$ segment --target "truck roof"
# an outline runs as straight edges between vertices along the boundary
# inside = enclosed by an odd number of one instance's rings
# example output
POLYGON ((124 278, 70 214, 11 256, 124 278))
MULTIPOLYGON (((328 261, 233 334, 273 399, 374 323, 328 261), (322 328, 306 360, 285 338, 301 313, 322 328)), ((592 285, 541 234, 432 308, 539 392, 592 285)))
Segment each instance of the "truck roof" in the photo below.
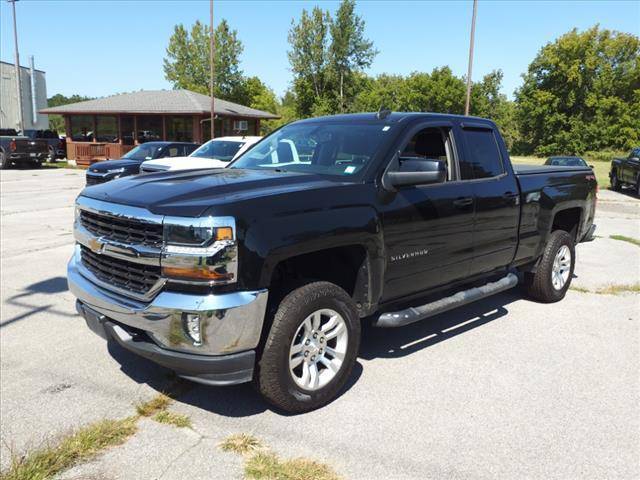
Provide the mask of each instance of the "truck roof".
POLYGON ((305 119, 297 121, 296 123, 334 122, 367 122, 376 121, 388 123, 397 123, 418 118, 422 118, 432 120, 462 120, 486 123, 493 125, 493 121, 485 118, 452 114, 428 112, 392 112, 380 120, 377 117, 377 112, 367 112, 365 113, 356 113, 332 115, 305 119))

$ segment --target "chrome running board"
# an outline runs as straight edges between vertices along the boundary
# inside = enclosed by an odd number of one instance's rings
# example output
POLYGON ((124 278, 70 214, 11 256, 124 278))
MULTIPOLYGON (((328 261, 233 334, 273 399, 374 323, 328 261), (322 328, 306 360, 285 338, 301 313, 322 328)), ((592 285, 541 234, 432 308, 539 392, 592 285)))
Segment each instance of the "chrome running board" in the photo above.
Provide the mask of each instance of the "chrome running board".
POLYGON ((501 279, 484 285, 459 292, 453 295, 421 306, 408 308, 400 311, 383 313, 380 317, 373 321, 373 325, 377 327, 388 328, 404 326, 433 316, 444 312, 476 301, 485 298, 512 288, 516 286, 518 282, 518 278, 514 273, 510 273, 501 279))

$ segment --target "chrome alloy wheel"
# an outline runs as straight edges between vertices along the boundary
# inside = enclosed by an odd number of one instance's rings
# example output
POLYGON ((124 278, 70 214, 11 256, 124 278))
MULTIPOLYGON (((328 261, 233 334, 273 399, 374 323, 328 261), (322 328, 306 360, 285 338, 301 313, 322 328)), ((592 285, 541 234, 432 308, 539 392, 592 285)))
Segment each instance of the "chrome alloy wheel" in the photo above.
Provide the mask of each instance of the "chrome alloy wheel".
POLYGON ((290 349, 289 369, 293 379, 298 386, 304 389, 314 391, 320 389, 333 379, 341 368, 347 351, 348 341, 348 332, 345 320, 339 313, 330 309, 320 309, 307 316, 296 331, 290 349))
POLYGON ((571 267, 571 252, 568 246, 562 244, 555 257, 552 270, 552 282, 554 289, 561 290, 567 282, 569 278, 571 267))

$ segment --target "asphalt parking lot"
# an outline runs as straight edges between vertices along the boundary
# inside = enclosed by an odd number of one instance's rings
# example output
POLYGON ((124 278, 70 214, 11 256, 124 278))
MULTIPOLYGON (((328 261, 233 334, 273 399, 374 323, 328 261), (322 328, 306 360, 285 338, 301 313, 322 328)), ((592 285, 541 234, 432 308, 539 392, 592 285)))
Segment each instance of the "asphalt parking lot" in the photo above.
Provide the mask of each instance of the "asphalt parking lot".
MULTIPOLYGON (((366 330, 354 376, 341 396, 327 407, 301 416, 285 416, 270 409, 248 385, 218 389, 189 384, 170 409, 189 416, 194 428, 180 428, 141 419, 138 432, 126 443, 62 474, 60 478, 130 479, 163 478, 217 479, 242 478, 242 458, 220 451, 217 444, 231 433, 253 433, 283 457, 307 457, 330 464, 343 478, 354 479, 481 478, 638 479, 640 475, 640 293, 622 292, 616 295, 597 292, 608 287, 637 284, 640 280, 640 246, 608 237, 622 235, 640 239, 640 201, 629 195, 601 190, 597 209, 598 239, 578 246, 576 277, 564 301, 550 306, 531 302, 514 290, 400 330, 366 330)), ((10 451, 20 455, 78 427, 103 418, 122 418, 134 413, 136 403, 150 398, 175 382, 169 372, 105 342, 90 332, 75 311, 73 296, 66 290, 65 267, 72 250, 73 201, 84 183, 82 170, 3 170, 1 177, 1 235, 0 406, 2 469, 10 464, 10 451)))

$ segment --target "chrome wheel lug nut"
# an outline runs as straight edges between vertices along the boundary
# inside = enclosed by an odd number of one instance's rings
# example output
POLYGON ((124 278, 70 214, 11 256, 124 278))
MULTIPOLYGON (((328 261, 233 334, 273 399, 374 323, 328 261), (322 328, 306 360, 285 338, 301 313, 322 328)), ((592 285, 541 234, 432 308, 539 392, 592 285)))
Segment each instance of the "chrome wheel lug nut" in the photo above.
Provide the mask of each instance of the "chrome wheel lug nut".
POLYGON ((318 337, 317 333, 314 333, 313 336, 314 340, 315 339, 318 337))
POLYGON ((305 345, 309 345, 310 344, 310 340, 308 339, 305 341, 305 345))
POLYGON ((311 358, 312 361, 315 361, 316 357, 314 354, 311 358))
POLYGON ((308 357, 309 355, 309 351, 305 351, 304 354, 305 357, 308 357))

